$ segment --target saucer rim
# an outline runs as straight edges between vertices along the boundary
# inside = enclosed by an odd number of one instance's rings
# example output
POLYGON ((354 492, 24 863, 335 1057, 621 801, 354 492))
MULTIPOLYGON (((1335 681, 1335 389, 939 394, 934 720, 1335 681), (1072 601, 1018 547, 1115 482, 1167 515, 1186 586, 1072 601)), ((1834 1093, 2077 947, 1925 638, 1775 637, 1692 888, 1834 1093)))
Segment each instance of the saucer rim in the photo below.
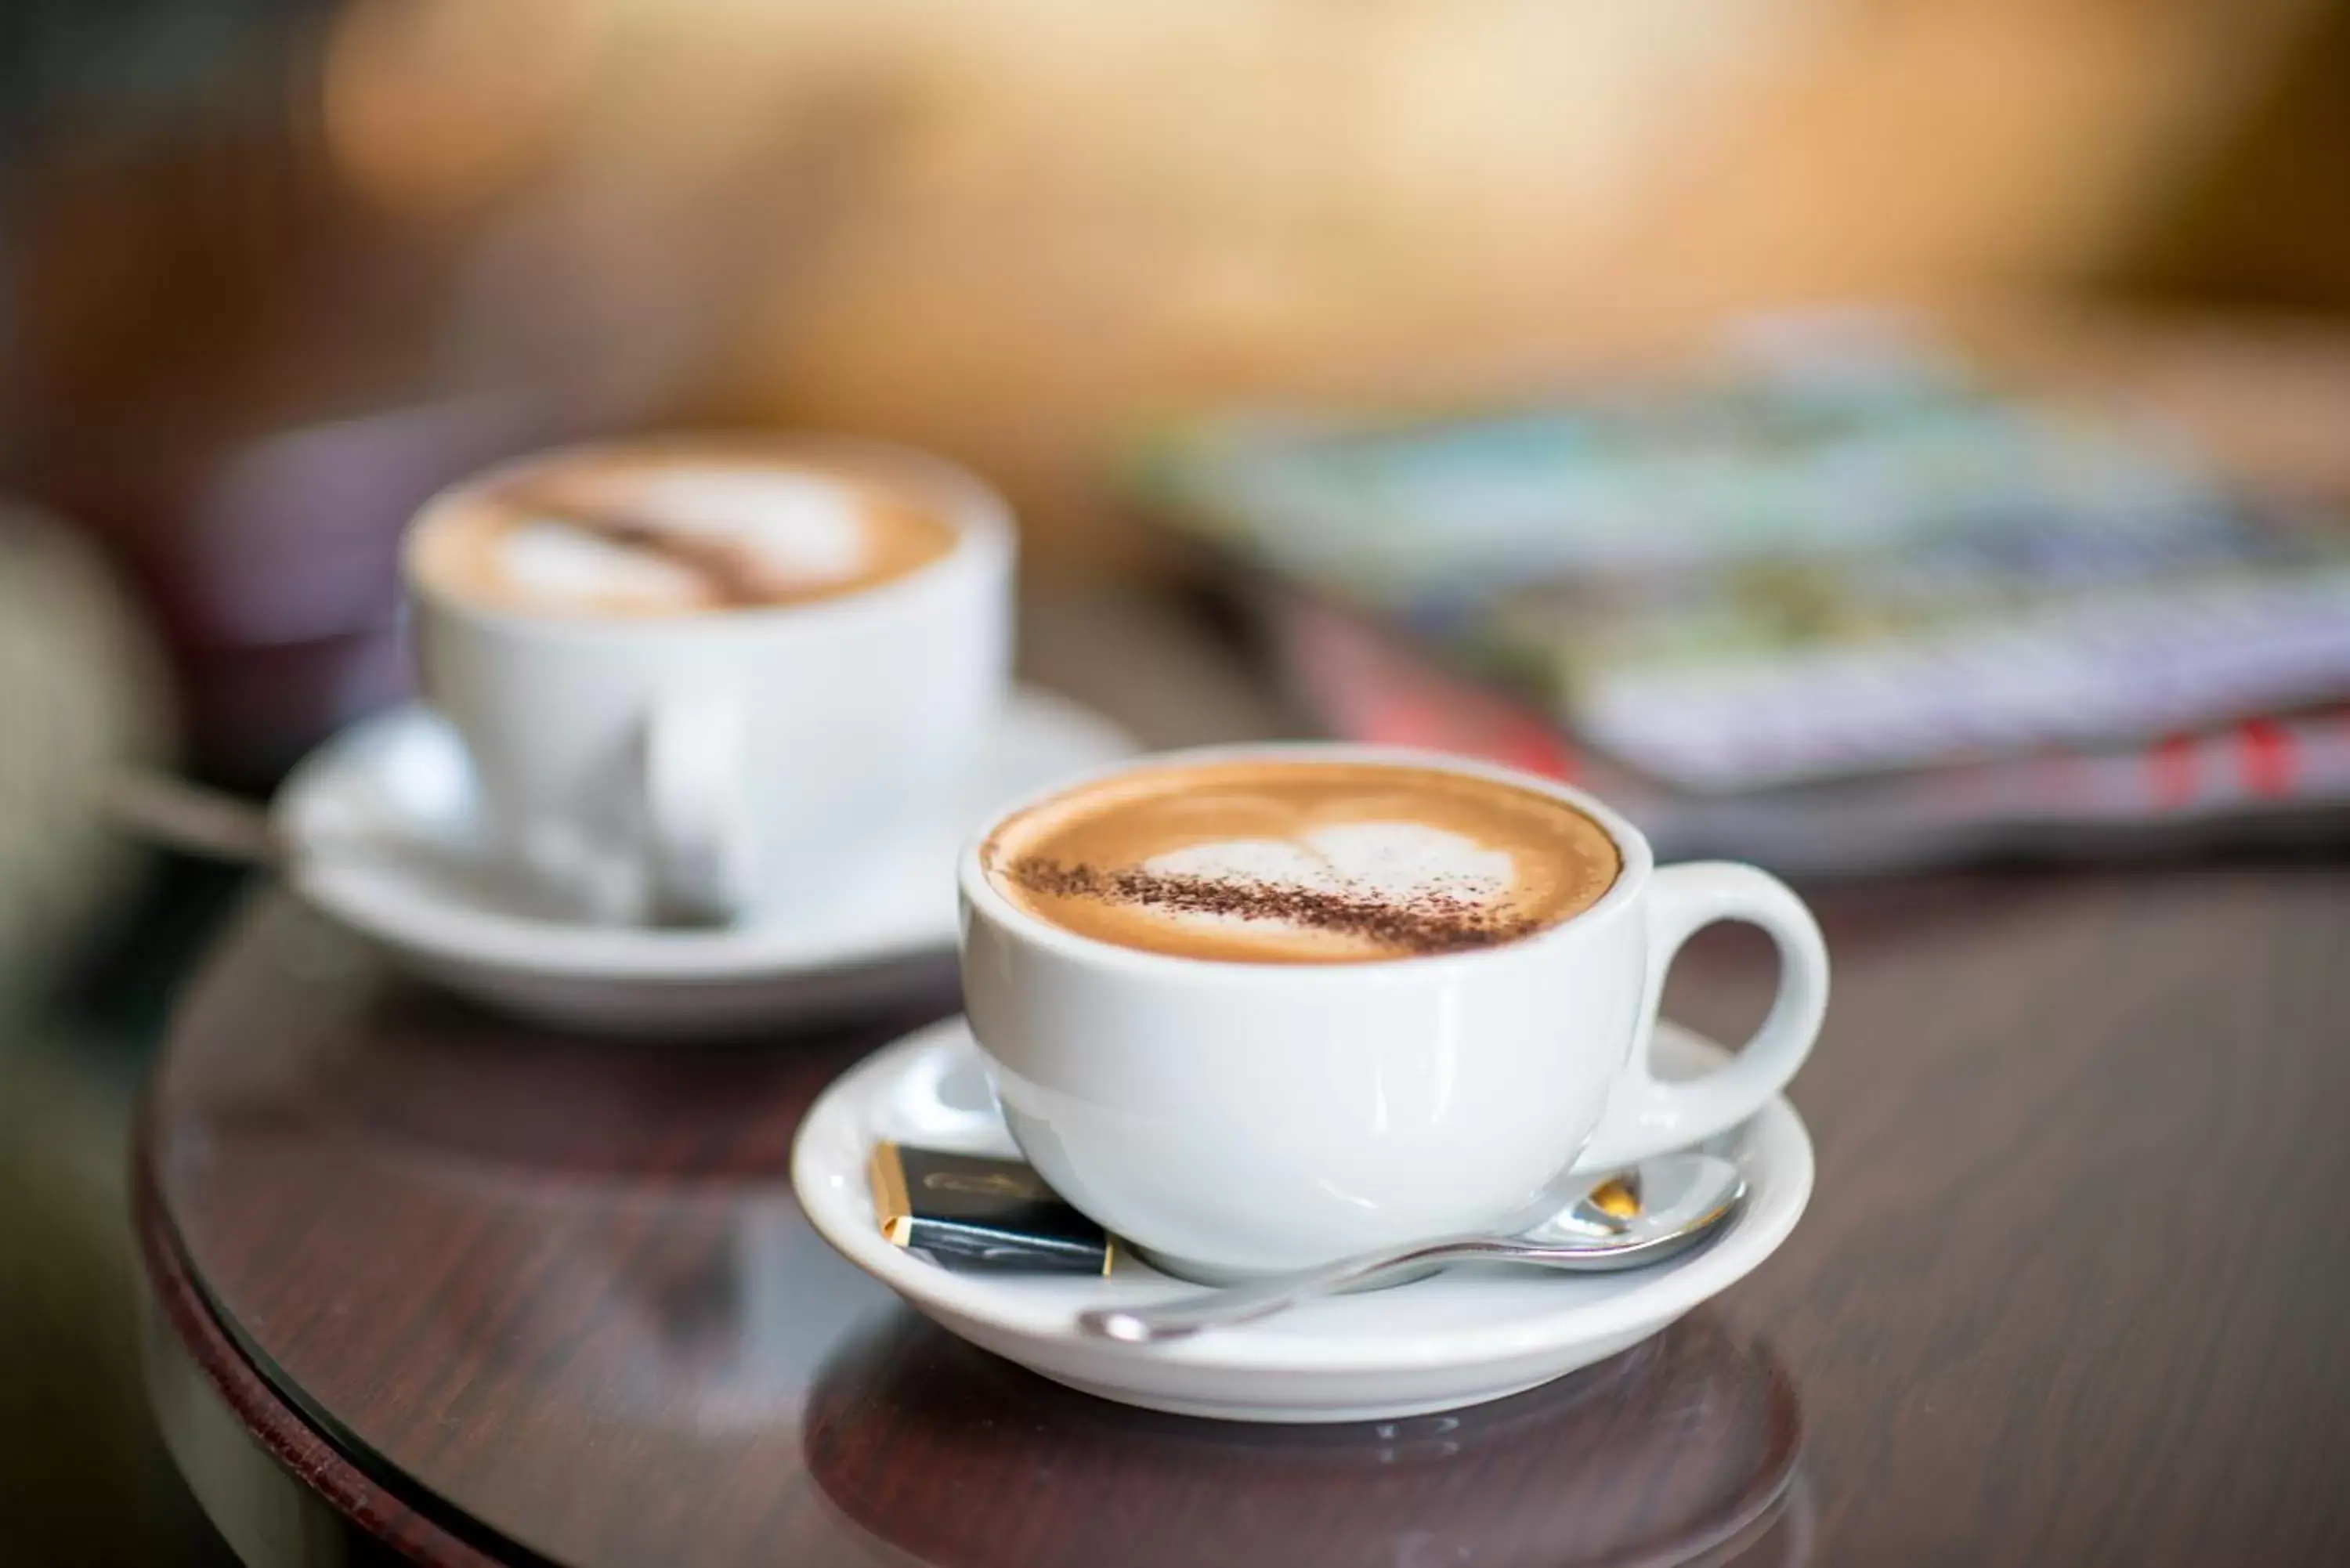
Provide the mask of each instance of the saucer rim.
MULTIPOLYGON (((652 930, 546 919, 413 890, 421 883, 390 889, 365 867, 318 850, 305 818, 336 787, 403 728, 444 723, 423 701, 411 700, 356 722, 297 763, 271 804, 271 824, 286 849, 283 877, 304 900, 349 929, 431 965, 543 978, 686 988, 713 983, 891 967, 953 950, 958 933, 951 860, 940 877, 946 889, 938 916, 879 941, 834 936, 824 924, 753 922, 712 930, 652 930)), ((1021 791, 1023 797, 1101 763, 1101 754, 1138 755, 1140 746, 1123 728, 1083 702, 1033 685, 1019 682, 1009 691, 991 744, 1023 721, 1051 725, 1088 754, 1021 791)))
MULTIPOLYGON (((899 1037, 839 1075, 811 1105, 795 1138, 791 1165, 793 1189, 811 1226, 847 1260, 951 1330, 965 1321, 1022 1344, 1082 1345, 1090 1355, 1209 1369, 1325 1376, 1455 1369, 1558 1356, 1617 1335, 1647 1336, 1750 1274, 1783 1244, 1807 1207, 1815 1179, 1815 1154, 1803 1118, 1783 1094, 1727 1136, 1739 1138, 1741 1162, 1770 1168, 1773 1178, 1714 1243, 1690 1256, 1628 1278, 1601 1300, 1563 1298, 1559 1308, 1501 1324, 1471 1323, 1442 1329, 1362 1326, 1311 1336, 1244 1327, 1165 1343, 1134 1346, 1080 1335, 1073 1326, 1076 1311, 1111 1299, 1107 1282, 1066 1275, 1004 1280, 951 1272, 890 1244, 874 1225, 856 1220, 865 1197, 861 1159, 844 1171, 822 1151, 847 1119, 859 1144, 870 1144, 869 1108, 919 1058, 939 1049, 977 1049, 959 1012, 899 1037)), ((1659 1019, 1659 1045, 1694 1063, 1719 1066, 1731 1054, 1695 1030, 1659 1019)), ((1397 1290, 1457 1292, 1484 1282, 1469 1276, 1443 1274, 1397 1290)), ((1154 1274, 1169 1293, 1193 1287, 1154 1274)))

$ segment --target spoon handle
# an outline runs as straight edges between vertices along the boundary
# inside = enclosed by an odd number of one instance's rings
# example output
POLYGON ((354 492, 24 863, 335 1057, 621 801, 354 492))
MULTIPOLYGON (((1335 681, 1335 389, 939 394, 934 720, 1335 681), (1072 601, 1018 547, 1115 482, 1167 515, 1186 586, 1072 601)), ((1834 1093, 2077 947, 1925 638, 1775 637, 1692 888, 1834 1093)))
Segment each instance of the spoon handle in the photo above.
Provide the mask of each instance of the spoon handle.
POLYGON ((151 842, 209 858, 254 865, 274 865, 281 856, 267 811, 238 797, 155 771, 124 770, 107 781, 104 805, 120 826, 151 842))
POLYGON ((1079 1313, 1076 1323, 1083 1332, 1128 1343, 1144 1343, 1182 1337, 1205 1329, 1238 1325, 1273 1315, 1305 1300, 1371 1285, 1404 1272, 1483 1257, 1520 1257, 1525 1249, 1494 1237, 1457 1237, 1425 1242, 1407 1250, 1359 1254, 1312 1269, 1202 1292, 1168 1303, 1126 1308, 1100 1308, 1079 1313))

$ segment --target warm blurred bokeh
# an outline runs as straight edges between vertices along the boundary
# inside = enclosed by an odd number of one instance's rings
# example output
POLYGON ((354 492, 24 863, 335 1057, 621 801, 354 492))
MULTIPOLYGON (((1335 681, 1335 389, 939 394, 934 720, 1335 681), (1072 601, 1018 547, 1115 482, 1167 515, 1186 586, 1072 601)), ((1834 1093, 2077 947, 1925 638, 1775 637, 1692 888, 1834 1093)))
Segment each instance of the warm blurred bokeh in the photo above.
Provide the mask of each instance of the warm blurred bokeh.
POLYGON ((2350 8, 2324 0, 1671 0, 1642 6, 1511 0, 1234 0, 1110 8, 1063 0, 743 5, 727 0, 380 0, 278 5, 182 4, 19 8, 9 184, 10 478, 111 535, 164 606, 219 770, 265 773, 303 740, 251 713, 256 685, 320 724, 390 691, 389 534, 421 493, 491 455, 555 435, 684 419, 791 422, 885 433, 944 449, 1002 481, 1029 518, 1032 570, 1048 576, 1136 566, 1146 547, 1112 518, 1097 483, 1107 444, 1149 411, 1245 391, 1388 400, 1523 384, 1681 343, 1737 309, 1825 298, 1896 299, 1976 312, 2159 296, 2199 308, 2350 309, 2350 194, 2337 176, 2349 139, 2350 8))

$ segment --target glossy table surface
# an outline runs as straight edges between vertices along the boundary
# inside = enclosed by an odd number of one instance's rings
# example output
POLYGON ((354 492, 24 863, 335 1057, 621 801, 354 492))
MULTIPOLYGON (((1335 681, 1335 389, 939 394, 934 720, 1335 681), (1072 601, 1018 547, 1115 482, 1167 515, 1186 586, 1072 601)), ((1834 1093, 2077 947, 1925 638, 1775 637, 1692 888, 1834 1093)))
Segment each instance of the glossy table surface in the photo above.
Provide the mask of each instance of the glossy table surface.
MULTIPOLYGON (((361 1541, 430 1561, 632 1564, 1487 1563, 2327 1564, 2350 1554, 2350 866, 2323 858, 2118 870, 1960 874, 1817 893, 1838 971, 1826 1033, 1793 1094, 1817 1142, 1819 1189, 1797 1233, 1760 1272, 1651 1344, 1550 1387, 1459 1415, 1371 1427, 1249 1429, 1134 1412, 1060 1389, 946 1338, 833 1254, 799 1217, 785 1178, 790 1137, 808 1098, 856 1055, 952 1003, 932 995, 849 1033, 691 1049, 602 1044, 521 1029, 418 988, 279 894, 257 897, 186 995, 151 1088, 137 1155, 145 1253, 165 1329, 248 1435, 361 1541)), ((1669 988, 1669 1012, 1726 1036, 1756 1020, 1771 977, 1761 940, 1717 932, 1695 943, 1669 988)))
MULTIPOLYGON (((1841 971, 1828 1031, 1794 1095, 1818 1141, 1820 1189, 1796 1236, 1757 1274, 1651 1345, 1553 1387, 1451 1418, 1315 1431, 1236 1429, 1128 1411, 1063 1391, 943 1338, 833 1255, 801 1220, 783 1178, 790 1133, 809 1096, 896 1023, 827 1038, 664 1052, 541 1037, 393 980, 352 942, 274 897, 250 911, 188 1000, 154 1088, 141 1149, 159 1277, 181 1274, 223 1330, 207 1354, 262 1386, 246 1423, 291 1422, 323 1481, 364 1482, 411 1547, 456 1562, 523 1556, 582 1565, 668 1563, 1586 1563, 1666 1561, 1747 1535, 1751 1561, 2318 1564, 2350 1561, 2350 873, 2238 867, 2121 874, 1955 877, 1821 900, 1841 971), (1794 1472, 1800 1518, 1762 1514, 1794 1472)), ((1721 941, 1675 978, 1672 1008, 1698 1025, 1732 1029, 1755 1012, 1767 976, 1759 952, 1721 941)))

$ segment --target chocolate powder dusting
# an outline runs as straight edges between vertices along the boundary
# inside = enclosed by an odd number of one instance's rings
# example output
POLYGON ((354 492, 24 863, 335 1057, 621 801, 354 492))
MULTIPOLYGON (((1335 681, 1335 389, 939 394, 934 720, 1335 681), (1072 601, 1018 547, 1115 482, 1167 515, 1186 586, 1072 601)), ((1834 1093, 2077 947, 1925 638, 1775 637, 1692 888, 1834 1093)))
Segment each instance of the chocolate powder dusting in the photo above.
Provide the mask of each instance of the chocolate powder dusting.
POLYGON ((752 548, 725 539, 704 536, 609 506, 594 506, 553 497, 536 498, 525 493, 513 504, 563 521, 565 524, 615 545, 640 550, 661 557, 698 576, 718 607, 754 608, 774 600, 791 585, 778 580, 775 572, 752 548))
POLYGON ((1134 868, 1112 870, 1032 857, 1020 858, 1007 869, 1011 880, 1035 895, 1147 906, 1180 911, 1278 920, 1295 926, 1355 937, 1411 956, 1430 955, 1495 945, 1532 934, 1543 922, 1439 890, 1424 890, 1399 902, 1331 891, 1244 880, 1166 874, 1134 868))

